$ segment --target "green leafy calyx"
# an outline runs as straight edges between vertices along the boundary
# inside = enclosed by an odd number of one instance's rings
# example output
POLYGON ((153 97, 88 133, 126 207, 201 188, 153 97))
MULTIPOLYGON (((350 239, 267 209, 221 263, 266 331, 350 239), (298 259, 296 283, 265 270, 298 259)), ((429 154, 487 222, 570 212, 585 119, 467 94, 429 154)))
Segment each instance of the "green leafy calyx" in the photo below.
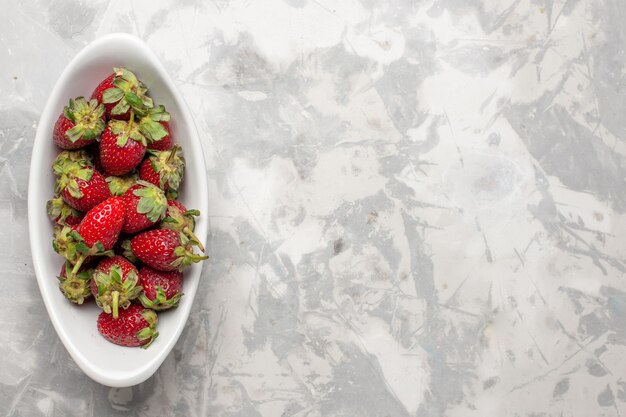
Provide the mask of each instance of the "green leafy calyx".
POLYGON ((176 205, 168 205, 167 214, 161 224, 161 228, 173 230, 180 232, 187 236, 191 244, 198 246, 201 251, 205 252, 204 247, 198 238, 193 232, 195 227, 195 221, 194 216, 199 216, 200 212, 197 210, 189 210, 182 212, 176 205))
POLYGON ((119 120, 113 120, 109 122, 109 126, 112 133, 117 136, 116 144, 120 147, 124 147, 130 139, 142 144, 143 146, 147 146, 147 139, 139 129, 138 125, 132 119, 128 122, 119 120))
POLYGON ((144 319, 148 324, 148 326, 142 329, 137 332, 136 336, 138 340, 143 341, 147 340, 148 342, 141 347, 148 348, 158 336, 158 332, 156 330, 158 320, 157 316, 155 312, 149 309, 145 309, 140 313, 144 319))
POLYGON ((114 75, 113 84, 114 86, 104 91, 102 101, 107 104, 111 104, 116 103, 110 113, 116 115, 125 114, 131 107, 134 111, 145 113, 154 106, 153 100, 146 95, 148 90, 145 86, 133 73, 125 68, 114 68, 114 75))
POLYGON ((145 214, 148 219, 152 222, 156 222, 160 220, 165 216, 168 205, 167 204, 167 200, 163 191, 152 184, 145 181, 138 181, 137 184, 143 186, 133 190, 133 194, 139 198, 136 211, 141 214, 145 214))
POLYGON ((180 246, 176 247, 174 253, 176 259, 170 264, 175 267, 180 271, 184 270, 188 266, 200 262, 209 258, 208 256, 202 256, 194 253, 193 248, 188 237, 184 233, 179 233, 180 246))
POLYGON ((131 240, 129 239, 124 239, 120 245, 122 249, 122 256, 133 263, 135 263, 135 264, 140 261, 138 259, 132 250, 131 245, 131 240))
POLYGON ((129 188, 136 184, 138 177, 138 173, 134 172, 121 177, 114 176, 110 176, 105 179, 107 183, 110 191, 112 195, 116 196, 120 196, 124 194, 129 188))
POLYGON ((162 287, 158 286, 156 289, 156 297, 152 300, 147 297, 144 292, 139 296, 139 300, 144 307, 159 311, 160 310, 166 310, 177 306, 183 294, 179 293, 168 299, 162 287))
POLYGON ((53 164, 53 171, 56 175, 55 188, 57 195, 66 189, 73 198, 81 198, 83 194, 79 186, 78 180, 88 181, 91 180, 94 170, 90 159, 85 152, 81 151, 63 151, 58 155, 53 164))
POLYGON ((101 242, 96 242, 93 246, 89 247, 81 236, 78 231, 68 226, 56 226, 54 230, 53 249, 74 266, 68 277, 76 275, 85 260, 90 256, 113 256, 113 251, 109 251, 105 250, 101 242))
POLYGON ((125 277, 120 266, 114 263, 109 270, 109 272, 105 272, 101 270, 96 270, 93 277, 98 289, 98 294, 96 298, 96 304, 108 314, 113 314, 113 317, 117 318, 119 308, 127 309, 130 305, 132 300, 138 297, 143 288, 137 285, 138 281, 138 274, 133 270, 128 271, 125 277))
POLYGON ((158 106, 150 109, 143 114, 139 114, 140 119, 139 124, 139 128, 142 133, 147 139, 149 143, 158 141, 164 138, 168 133, 164 126, 160 122, 170 120, 170 115, 162 104, 158 106))
POLYGON ((59 276, 59 289, 68 300, 76 304, 83 304, 84 300, 90 297, 91 295, 89 284, 93 270, 89 269, 83 270, 76 274, 72 275, 71 273, 72 265, 66 261, 65 270, 65 276, 59 276))
POLYGON ((105 127, 105 123, 103 118, 105 110, 103 105, 99 104, 97 100, 92 99, 88 102, 84 97, 69 100, 69 106, 65 107, 63 112, 64 116, 73 122, 75 126, 65 132, 66 138, 73 143, 81 139, 86 140, 98 140, 105 127))
POLYGON ((159 184, 162 189, 166 189, 177 190, 179 187, 184 175, 185 161, 184 157, 182 155, 182 149, 179 145, 175 145, 171 150, 163 151, 150 151, 152 156, 149 157, 150 163, 154 171, 159 174, 159 184))
POLYGON ((54 197, 47 202, 47 211, 49 216, 52 221, 58 223, 56 224, 64 225, 68 217, 80 217, 81 213, 70 206, 60 197, 54 197))

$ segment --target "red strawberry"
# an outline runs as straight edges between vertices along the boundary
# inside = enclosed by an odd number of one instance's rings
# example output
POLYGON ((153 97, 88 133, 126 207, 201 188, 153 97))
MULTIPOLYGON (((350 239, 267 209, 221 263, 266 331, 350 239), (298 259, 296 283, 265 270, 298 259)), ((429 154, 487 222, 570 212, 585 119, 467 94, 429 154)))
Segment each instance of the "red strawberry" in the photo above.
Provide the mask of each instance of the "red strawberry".
POLYGON ((108 175, 124 175, 131 171, 140 164, 145 154, 146 148, 146 139, 139 131, 137 123, 134 123, 132 120, 128 122, 115 120, 116 121, 110 121, 101 136, 99 156, 101 164, 108 175))
POLYGON ((121 177, 114 176, 110 176, 106 178, 107 183, 112 195, 118 196, 122 196, 130 187, 136 184, 139 178, 137 172, 131 172, 131 173, 121 177))
MULTIPOLYGON (((103 103, 103 93, 107 90, 115 87, 113 84, 115 74, 111 74, 111 75, 104 79, 96 88, 91 95, 91 99, 96 99, 98 103, 102 103, 105 109, 105 114, 108 120, 112 117, 111 112, 117 103, 103 103)), ((113 118, 124 120, 128 120, 130 117, 130 108, 124 113, 115 115, 113 118)))
POLYGON ((108 119, 114 119, 127 120, 131 119, 131 110, 138 111, 146 111, 154 106, 151 98, 146 95, 147 89, 136 77, 133 73, 124 68, 114 68, 114 73, 101 82, 96 88, 92 94, 91 98, 96 100, 100 103, 104 103, 105 112, 108 119))
POLYGON ((109 189, 103 176, 93 168, 90 160, 86 157, 84 152, 80 151, 73 152, 65 151, 58 155, 53 165, 53 170, 56 176, 55 189, 56 193, 60 194, 64 201, 72 207, 80 211, 87 211, 111 196, 109 189))
POLYGON ((131 300, 137 298, 142 291, 142 287, 137 286, 138 280, 138 272, 135 266, 123 257, 119 256, 113 256, 115 257, 103 259, 96 268, 90 285, 91 291, 96 299, 97 305, 109 314, 113 314, 114 319, 118 317, 119 307, 126 309, 130 306, 131 300))
POLYGON ((123 233, 135 233, 150 227, 164 218, 167 208, 167 200, 162 190, 155 186, 144 181, 139 181, 138 183, 127 190, 122 197, 125 203, 126 219, 123 228, 123 233))
POLYGON ((139 305, 131 304, 128 309, 119 311, 119 318, 113 318, 112 315, 102 312, 99 316, 97 322, 97 327, 100 333, 109 341, 117 345, 133 347, 136 346, 142 346, 146 348, 157 338, 158 334, 156 327, 158 319, 156 313, 139 305))
POLYGON ((58 118, 53 130, 53 139, 56 145, 64 149, 78 149, 87 146, 96 141, 97 141, 105 126, 104 111, 104 107, 95 100, 88 102, 82 97, 79 97, 74 100, 70 98, 69 106, 65 106, 63 112, 58 118))
POLYGON ((151 158, 154 158, 150 156, 144 160, 140 165, 139 172, 141 180, 145 181, 154 185, 160 188, 160 176, 155 170, 151 162, 151 158))
POLYGON ((176 145, 171 150, 165 151, 149 151, 151 155, 142 163, 139 172, 140 178, 145 181, 149 182, 165 190, 177 190, 183 177, 184 173, 185 161, 181 154, 182 150, 180 146, 176 145))
POLYGON ((166 214, 166 216, 161 223, 160 227, 163 229, 171 229, 185 234, 189 239, 192 244, 197 245, 202 252, 205 252, 204 246, 193 232, 195 227, 195 223, 194 216, 199 216, 200 212, 197 210, 187 210, 183 204, 175 200, 167 200, 168 208, 166 214))
POLYGON ((77 192, 72 184, 60 191, 62 198, 71 206, 80 211, 87 211, 111 196, 109 189, 104 176, 93 169, 91 177, 87 176, 87 181, 77 176, 73 180, 78 188, 77 192))
POLYGON ((173 145, 173 142, 171 134, 171 130, 168 122, 164 121, 158 122, 162 125, 166 132, 166 136, 160 139, 155 141, 148 144, 148 149, 162 151, 171 149, 173 145))
POLYGON ((79 224, 84 215, 70 206, 60 197, 55 197, 47 202, 47 211, 49 216, 53 223, 63 226, 64 225, 71 226, 79 224))
POLYGON ((193 247, 186 236, 173 230, 162 229, 145 231, 131 239, 131 248, 136 257, 150 267, 163 271, 182 271, 185 267, 203 260, 208 259, 208 256, 201 256, 193 253, 193 247))
POLYGON ((55 250, 74 265, 72 272, 74 275, 90 256, 113 255, 112 251, 123 225, 125 217, 123 200, 119 197, 111 197, 93 208, 87 213, 79 225, 74 229, 66 226, 62 228, 59 234, 53 242, 55 250))
POLYGON ((85 242, 89 247, 93 246, 96 242, 100 242, 107 251, 112 249, 116 242, 125 220, 124 201, 119 197, 111 197, 95 207, 87 213, 77 228, 77 232, 81 235, 85 242))
POLYGON ((59 281, 59 288, 66 298, 73 303, 78 304, 83 304, 83 302, 91 296, 90 286, 91 276, 94 270, 83 265, 75 275, 71 275, 72 265, 66 261, 62 266, 60 274, 58 277, 59 281))
POLYGON ((144 307, 156 310, 165 310, 177 306, 182 295, 182 273, 177 271, 168 272, 160 271, 144 266, 139 272, 139 277, 140 283, 143 288, 143 292, 139 297, 140 302, 144 307))

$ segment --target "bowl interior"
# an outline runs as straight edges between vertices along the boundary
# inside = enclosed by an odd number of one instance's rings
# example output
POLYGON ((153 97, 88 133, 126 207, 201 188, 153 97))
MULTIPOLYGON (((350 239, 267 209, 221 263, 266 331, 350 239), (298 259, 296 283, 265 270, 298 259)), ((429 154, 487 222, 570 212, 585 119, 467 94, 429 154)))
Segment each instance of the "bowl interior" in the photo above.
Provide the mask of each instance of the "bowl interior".
MULTIPOLYGON (((129 35, 112 35, 95 41, 84 49, 70 64, 58 80, 41 117, 33 150, 31 173, 29 187, 29 219, 32 251, 38 282, 51 319, 62 341, 75 361, 91 378, 109 386, 130 386, 143 381, 155 372, 174 345, 184 327, 197 287, 202 265, 194 265, 186 270, 183 289, 185 293, 178 308, 159 315, 159 336, 149 349, 125 348, 107 342, 97 331, 96 318, 100 311, 92 301, 78 307, 69 303, 58 290, 57 279, 63 260, 51 247, 53 228, 45 209, 46 202, 53 194, 54 177, 50 166, 60 150, 53 145, 51 134, 54 123, 69 99, 79 96, 89 97, 99 82, 111 73, 113 67, 124 66, 133 71, 148 87, 155 103, 165 105, 172 118, 170 125, 174 140, 181 145, 187 162, 184 181, 181 188, 180 199, 188 208, 198 208, 203 214, 207 214, 207 192, 204 162, 195 127, 184 102, 158 60, 142 41, 129 35)), ((204 242, 208 222, 204 216, 197 220, 196 233, 204 242)))

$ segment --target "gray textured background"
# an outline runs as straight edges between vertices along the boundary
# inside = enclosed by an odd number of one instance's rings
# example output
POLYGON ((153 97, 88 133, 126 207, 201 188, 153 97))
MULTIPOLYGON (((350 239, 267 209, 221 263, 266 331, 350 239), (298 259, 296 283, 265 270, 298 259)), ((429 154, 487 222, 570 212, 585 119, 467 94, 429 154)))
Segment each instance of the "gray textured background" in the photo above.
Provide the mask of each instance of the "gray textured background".
POLYGON ((626 414, 626 237, 626 93, 626 2, 620 0, 434 0, 422 1, 324 0, 132 2, 14 2, 0 1, 0 244, 0 415, 21 416, 364 416, 618 416, 626 414), (117 30, 140 35, 162 60, 191 106, 203 140, 210 185, 210 260, 182 338, 156 375, 145 383, 129 389, 111 389, 92 382, 72 362, 50 324, 34 279, 27 239, 26 197, 30 150, 39 114, 59 73, 80 48, 97 37, 117 30))

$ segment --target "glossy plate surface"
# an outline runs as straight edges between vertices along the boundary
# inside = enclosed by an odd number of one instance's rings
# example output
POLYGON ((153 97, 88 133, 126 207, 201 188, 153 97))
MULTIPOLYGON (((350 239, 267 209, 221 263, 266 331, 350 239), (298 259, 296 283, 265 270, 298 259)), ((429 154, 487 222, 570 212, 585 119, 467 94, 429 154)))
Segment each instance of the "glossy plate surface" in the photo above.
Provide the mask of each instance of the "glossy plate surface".
POLYGON ((198 208, 202 214, 197 220, 196 233, 204 243, 207 235, 208 222, 205 216, 208 211, 206 172, 201 145, 190 112, 176 87, 154 54, 142 40, 128 34, 113 34, 96 40, 84 48, 70 63, 61 75, 50 95, 40 119, 32 152, 28 198, 29 232, 34 267, 42 296, 51 320, 61 340, 72 357, 83 371, 96 382, 115 387, 131 386, 146 380, 155 372, 174 346, 184 327, 196 292, 203 264, 186 269, 183 289, 185 293, 178 308, 159 315, 159 336, 148 349, 119 347, 106 341, 97 331, 96 320, 99 310, 92 301, 80 307, 69 303, 58 290, 57 278, 63 259, 53 251, 51 243, 53 228, 46 212, 46 202, 53 194, 54 176, 51 169, 52 162, 60 151, 53 143, 51 136, 54 123, 70 98, 81 96, 89 97, 99 82, 111 73, 113 67, 124 66, 133 71, 148 87, 155 103, 165 105, 172 118, 170 125, 174 140, 182 146, 187 163, 180 198, 187 208, 198 208))

